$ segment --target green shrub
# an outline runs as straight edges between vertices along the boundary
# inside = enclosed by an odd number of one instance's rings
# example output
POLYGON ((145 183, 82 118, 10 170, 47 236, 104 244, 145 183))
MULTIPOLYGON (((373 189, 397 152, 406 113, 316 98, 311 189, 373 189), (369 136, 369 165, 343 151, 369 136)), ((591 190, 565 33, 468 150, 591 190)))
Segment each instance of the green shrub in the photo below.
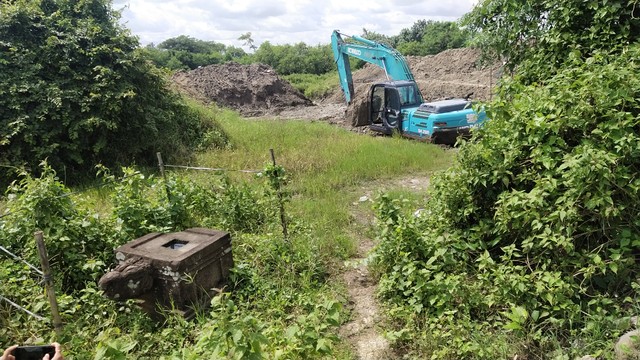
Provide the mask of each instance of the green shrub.
POLYGON ((290 82, 294 87, 303 93, 307 97, 314 100, 320 100, 326 97, 335 91, 338 87, 338 79, 337 72, 331 72, 320 75, 310 74, 293 74, 285 76, 286 80, 290 82))
POLYGON ((556 350, 575 356, 602 353, 610 348, 621 330, 617 325, 637 309, 639 283, 635 277, 640 268, 635 258, 640 248, 640 225, 639 218, 640 180, 636 177, 640 170, 640 48, 632 47, 617 57, 602 53, 585 60, 576 57, 563 69, 543 84, 521 86, 517 79, 503 84, 499 97, 486 108, 490 120, 472 142, 462 145, 454 167, 433 179, 427 206, 418 218, 398 215, 398 205, 383 198, 377 207, 382 226, 376 260, 382 276, 380 290, 401 320, 398 339, 429 339, 436 358, 495 358, 508 342, 486 342, 487 337, 512 337, 511 351, 528 356, 544 357, 556 350), (601 331, 594 333, 594 323, 601 331))
POLYGON ((160 151, 166 156, 185 158, 205 137, 214 140, 211 129, 214 124, 202 120, 196 111, 187 106, 179 95, 170 90, 162 73, 149 64, 139 50, 137 39, 118 24, 118 13, 113 11, 109 0, 76 1, 60 0, 34 1, 22 0, 0 3, 0 100, 0 165, 9 166, 0 176, 0 184, 6 184, 17 176, 12 167, 25 167, 29 172, 37 171, 40 161, 47 159, 50 165, 59 171, 63 169, 70 175, 77 170, 87 175, 98 162, 107 165, 153 162, 155 152, 160 151))
POLYGON ((21 180, 15 182, 7 190, 6 215, 0 222, 0 245, 8 248, 27 259, 33 264, 39 264, 34 237, 34 231, 39 230, 43 231, 47 249, 56 273, 61 279, 64 291, 69 292, 84 287, 86 282, 95 280, 96 273, 100 272, 111 259, 111 251, 115 244, 112 236, 105 236, 109 227, 98 214, 77 207, 71 197, 71 191, 60 182, 55 173, 48 164, 43 163, 40 177, 35 178, 28 174, 23 174, 21 180))

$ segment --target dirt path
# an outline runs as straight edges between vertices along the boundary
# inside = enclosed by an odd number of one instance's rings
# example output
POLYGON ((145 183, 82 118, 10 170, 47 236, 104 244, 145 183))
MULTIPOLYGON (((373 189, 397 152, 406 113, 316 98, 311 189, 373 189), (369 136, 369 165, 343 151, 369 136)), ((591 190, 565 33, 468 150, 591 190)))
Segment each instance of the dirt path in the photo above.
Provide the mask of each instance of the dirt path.
MULTIPOLYGON (((357 255, 347 262, 343 278, 347 287, 352 311, 352 320, 344 325, 340 330, 340 335, 352 345, 356 355, 356 359, 363 360, 379 360, 394 359, 400 357, 391 348, 387 340, 383 337, 380 325, 384 320, 379 311, 378 303, 376 298, 377 284, 369 273, 367 261, 369 255, 375 244, 371 239, 359 234, 352 234, 358 240, 357 255)), ((413 176, 395 180, 393 183, 400 187, 417 192, 425 192, 430 182, 429 176, 413 176)), ((356 208, 354 216, 357 222, 365 227, 370 227, 373 223, 372 214, 364 214, 356 208)), ((383 189, 383 184, 372 186, 366 189, 360 201, 368 203, 377 189, 383 189)))
POLYGON ((348 262, 348 269, 343 276, 348 289, 350 301, 353 307, 353 316, 351 321, 343 326, 340 331, 342 337, 347 339, 354 349, 358 360, 375 360, 392 359, 392 353, 388 342, 380 333, 376 325, 381 321, 377 302, 375 297, 377 286, 370 276, 366 262, 366 257, 374 245, 373 241, 365 238, 359 241, 357 257, 348 262))

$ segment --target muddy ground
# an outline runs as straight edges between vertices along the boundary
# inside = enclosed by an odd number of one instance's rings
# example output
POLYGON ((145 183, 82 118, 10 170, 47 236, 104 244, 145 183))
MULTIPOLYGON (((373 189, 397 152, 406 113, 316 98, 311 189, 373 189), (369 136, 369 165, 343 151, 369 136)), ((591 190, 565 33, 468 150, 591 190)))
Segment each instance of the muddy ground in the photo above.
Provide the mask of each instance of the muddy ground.
MULTIPOLYGON (((182 71, 175 74, 172 79, 176 85, 191 96, 206 102, 213 102, 239 111, 243 116, 288 119, 315 120, 325 121, 357 131, 367 132, 364 127, 353 128, 352 124, 362 111, 368 90, 372 83, 386 80, 383 70, 373 65, 369 64, 353 73, 355 95, 351 105, 347 106, 340 87, 336 84, 335 90, 323 100, 314 102, 308 99, 267 65, 261 64, 242 65, 235 63, 228 63, 202 67, 191 71, 182 71)), ((451 49, 436 55, 422 57, 412 56, 406 57, 426 102, 450 98, 468 98, 473 100, 490 101, 492 91, 501 73, 499 65, 484 66, 479 63, 480 53, 475 49, 451 49)))

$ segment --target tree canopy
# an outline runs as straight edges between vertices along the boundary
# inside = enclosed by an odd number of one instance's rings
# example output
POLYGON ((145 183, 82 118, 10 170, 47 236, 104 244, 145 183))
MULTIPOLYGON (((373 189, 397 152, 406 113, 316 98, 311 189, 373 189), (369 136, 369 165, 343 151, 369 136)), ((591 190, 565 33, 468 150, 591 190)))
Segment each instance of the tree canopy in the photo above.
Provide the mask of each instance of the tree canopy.
POLYGON ((470 38, 470 32, 461 28, 458 23, 454 22, 418 20, 412 27, 403 29, 398 36, 397 47, 398 51, 405 55, 414 55, 423 56, 436 54, 448 49, 460 48, 466 46, 470 38))
MULTIPOLYGON (((194 69, 198 67, 232 61, 243 63, 261 62, 270 65, 281 75, 302 74, 313 74, 320 75, 336 70, 329 44, 314 45, 303 43, 277 45, 267 41, 257 46, 254 41, 251 32, 241 34, 238 38, 247 47, 255 52, 247 54, 243 49, 211 41, 206 41, 183 35, 165 40, 157 45, 149 44, 145 49, 149 57, 156 65, 173 70, 186 69, 194 69)), ((410 27, 402 30, 399 35, 389 36, 363 28, 362 37, 396 47, 405 55, 425 55, 436 54, 444 50, 466 46, 470 37, 470 32, 461 28, 457 22, 447 22, 419 20, 410 27)), ((353 60, 356 67, 361 67, 365 62, 353 60)), ((329 33, 326 40, 329 41, 329 33)))
POLYGON ((0 3, 0 120, 0 164, 6 166, 36 168, 39 162, 47 158, 55 168, 88 169, 100 162, 108 165, 120 162, 142 162, 152 159, 156 150, 174 154, 195 140, 204 130, 177 95, 169 90, 162 75, 138 52, 138 40, 116 22, 120 14, 113 11, 109 0, 18 0, 0 3))
POLYGON ((619 52, 637 40, 640 33, 640 8, 634 0, 613 0, 604 2, 575 0, 558 2, 554 0, 523 1, 519 0, 484 0, 479 3, 474 10, 466 15, 463 22, 470 30, 475 32, 475 43, 482 48, 505 60, 509 68, 521 67, 521 74, 528 76, 534 81, 541 76, 552 76, 568 59, 587 58, 600 51, 619 52))
POLYGON ((253 61, 267 64, 271 66, 281 75, 287 75, 296 73, 319 74, 323 74, 335 69, 332 53, 329 45, 324 45, 310 46, 302 42, 292 45, 287 44, 283 45, 273 45, 267 41, 259 46, 254 55, 253 61))
POLYGON ((158 66, 167 68, 172 70, 189 69, 194 69, 198 67, 230 61, 238 61, 247 55, 241 48, 226 45, 212 41, 206 41, 197 39, 185 35, 181 35, 177 37, 168 39, 156 45, 150 44, 144 48, 153 62, 158 66))

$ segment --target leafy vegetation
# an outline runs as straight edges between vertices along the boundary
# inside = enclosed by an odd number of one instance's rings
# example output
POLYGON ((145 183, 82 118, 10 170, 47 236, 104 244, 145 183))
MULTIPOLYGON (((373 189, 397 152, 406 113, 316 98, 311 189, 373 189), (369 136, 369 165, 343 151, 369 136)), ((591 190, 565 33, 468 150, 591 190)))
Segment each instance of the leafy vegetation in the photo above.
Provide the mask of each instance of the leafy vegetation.
POLYGON ((339 84, 337 72, 333 72, 329 73, 326 73, 322 75, 308 74, 293 74, 283 77, 292 84, 297 89, 303 93, 307 98, 314 99, 321 99, 332 93, 339 84))
MULTIPOLYGON (((231 111, 210 108, 198 110, 202 115, 220 124, 231 140, 227 147, 198 154, 199 165, 232 169, 260 169, 270 160, 268 150, 276 142, 277 166, 268 165, 257 180, 242 173, 221 174, 178 172, 169 173, 167 181, 131 168, 110 172, 105 168, 99 168, 99 188, 74 193, 58 181, 54 172, 46 166, 38 177, 26 175, 8 191, 4 210, 11 214, 0 218, 0 244, 37 265, 32 238, 36 224, 44 230, 58 289, 65 330, 61 341, 69 358, 121 359, 130 358, 199 359, 203 357, 234 358, 350 358, 350 353, 336 336, 336 326, 348 319, 342 287, 331 275, 355 247, 345 232, 353 223, 347 206, 361 195, 353 187, 380 178, 390 178, 413 171, 429 172, 447 165, 451 154, 437 147, 398 139, 364 137, 319 123, 244 120, 231 111), (192 226, 213 227, 232 231, 235 268, 226 294, 213 300, 210 309, 198 309, 196 320, 186 321, 167 312, 164 323, 154 323, 130 302, 118 303, 103 298, 95 282, 113 262, 112 248, 147 232, 177 230, 192 226), (276 197, 273 188, 284 185, 289 226, 289 238, 286 243, 282 238, 276 197)), ((23 265, 0 255, 0 294, 41 315, 49 313, 46 297, 39 289, 39 278, 23 265)), ((49 324, 34 319, 0 302, 0 343, 49 342, 53 337, 49 324)))
POLYGON ((506 66, 511 69, 519 68, 518 73, 531 83, 551 76, 563 67, 567 59, 578 57, 585 59, 604 49, 619 52, 635 42, 640 34, 640 24, 637 20, 640 10, 634 1, 618 0, 603 2, 591 2, 571 1, 560 4, 552 0, 545 0, 532 3, 510 0, 482 1, 474 10, 466 15, 462 23, 475 33, 474 42, 490 55, 499 57, 506 62, 506 66))
POLYGON ((441 359, 514 357, 568 359, 590 354, 601 358, 613 358, 613 345, 619 335, 631 327, 629 318, 637 314, 640 286, 636 278, 640 231, 637 206, 640 188, 637 178, 639 167, 640 84, 638 54, 636 27, 631 22, 633 3, 619 2, 598 3, 572 2, 562 4, 541 1, 534 6, 523 1, 484 1, 467 18, 481 31, 480 39, 507 58, 516 73, 511 79, 503 79, 496 99, 485 107, 490 120, 471 142, 462 145, 453 168, 433 178, 428 200, 417 217, 397 199, 383 195, 377 202, 380 244, 375 255, 375 268, 380 275, 380 295, 387 300, 389 317, 395 325, 389 334, 397 344, 420 356, 441 359))
POLYGON ((208 65, 231 61, 243 62, 247 55, 243 49, 232 46, 228 46, 214 41, 206 41, 193 38, 185 35, 182 35, 177 37, 168 39, 156 45, 152 44, 147 45, 144 50, 149 57, 157 66, 174 70, 186 70, 208 65))
POLYGON ((336 70, 331 49, 329 45, 325 45, 309 46, 302 42, 294 45, 273 45, 267 41, 260 45, 253 56, 252 61, 267 64, 274 68, 278 74, 282 75, 299 74, 314 74, 319 75, 336 70))
MULTIPOLYGON (((36 170, 39 162, 46 158, 52 167, 72 173, 77 170, 86 172, 99 162, 108 166, 135 161, 141 163, 153 161, 155 151, 186 157, 190 149, 198 146, 208 132, 215 131, 215 124, 203 121, 197 114, 192 112, 176 94, 169 90, 162 74, 149 64, 137 49, 137 40, 117 24, 118 14, 112 11, 108 0, 76 1, 59 0, 37 1, 20 0, 0 3, 0 12, 0 93, 0 164, 10 169, 23 166, 30 171, 36 170)), ((0 182, 5 184, 16 175, 16 171, 2 171, 0 182)))
MULTIPOLYGON (((238 40, 243 41, 243 45, 249 47, 254 53, 245 53, 242 49, 211 41, 198 40, 184 35, 168 39, 157 45, 151 44, 145 47, 144 51, 157 66, 172 70, 189 69, 231 61, 247 64, 257 62, 270 65, 281 75, 296 75, 303 76, 314 75, 322 77, 336 70, 330 45, 326 44, 310 45, 304 43, 276 45, 266 41, 257 46, 249 33, 241 34, 238 40)), ((466 46, 470 38, 470 32, 460 27, 459 23, 428 20, 419 20, 409 28, 405 28, 398 35, 388 36, 364 29, 362 36, 368 39, 381 42, 396 48, 405 55, 425 55, 436 54, 444 50, 466 46)), ((354 69, 363 66, 363 61, 353 61, 354 69)), ((330 34, 326 34, 328 43, 330 34)))
POLYGON ((421 56, 437 54, 445 50, 465 47, 470 39, 470 33, 468 30, 461 28, 459 24, 455 22, 418 20, 412 27, 403 29, 397 37, 397 50, 404 55, 414 55, 421 56))

